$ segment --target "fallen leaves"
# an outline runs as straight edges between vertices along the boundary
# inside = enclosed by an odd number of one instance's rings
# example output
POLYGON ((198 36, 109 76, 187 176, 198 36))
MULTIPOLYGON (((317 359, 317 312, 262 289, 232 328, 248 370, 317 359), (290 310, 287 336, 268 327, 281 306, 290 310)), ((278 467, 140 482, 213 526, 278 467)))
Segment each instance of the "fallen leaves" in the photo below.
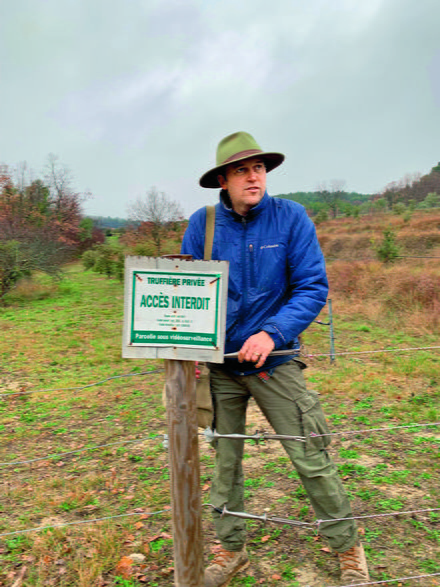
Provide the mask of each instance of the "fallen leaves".
POLYGON ((164 532, 160 532, 162 533, 157 534, 152 537, 147 539, 147 541, 151 543, 152 542, 160 538, 167 539, 172 539, 172 535, 164 532))
POLYGON ((117 574, 122 576, 123 578, 128 579, 132 574, 133 560, 128 557, 129 556, 125 556, 120 559, 120 560, 117 565, 115 570, 117 574))

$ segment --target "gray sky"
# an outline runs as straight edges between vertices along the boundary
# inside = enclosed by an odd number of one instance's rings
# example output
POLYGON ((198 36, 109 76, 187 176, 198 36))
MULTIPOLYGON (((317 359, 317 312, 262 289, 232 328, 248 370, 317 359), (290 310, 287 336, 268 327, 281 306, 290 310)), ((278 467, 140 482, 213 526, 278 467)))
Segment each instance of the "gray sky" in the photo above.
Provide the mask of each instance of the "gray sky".
POLYGON ((410 172, 428 172, 440 159, 440 0, 429 0, 185 0, 13 0, 0 6, 0 161, 11 165, 24 160, 39 173, 49 152, 55 153, 72 170, 77 190, 90 190, 95 197, 85 204, 86 213, 126 217, 127 203, 142 195, 153 185, 181 203, 187 215, 203 205, 217 201, 218 192, 198 187, 198 177, 215 164, 215 149, 220 138, 241 129, 251 133, 265 150, 281 151, 287 156, 284 164, 268 176, 269 194, 313 189, 323 180, 345 179, 349 190, 371 193, 410 172))

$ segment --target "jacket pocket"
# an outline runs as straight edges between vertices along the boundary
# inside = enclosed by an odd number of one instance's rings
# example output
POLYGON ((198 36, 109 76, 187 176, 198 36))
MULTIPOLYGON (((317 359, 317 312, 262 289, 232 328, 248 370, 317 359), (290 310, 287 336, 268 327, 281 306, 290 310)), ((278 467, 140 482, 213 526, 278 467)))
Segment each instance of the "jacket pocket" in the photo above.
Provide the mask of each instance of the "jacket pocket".
POLYGON ((330 434, 321 405, 320 405, 318 393, 312 390, 309 390, 297 399, 296 402, 301 414, 304 435, 306 438, 305 451, 306 455, 310 456, 319 450, 325 449, 331 443, 331 436, 319 436, 330 434))

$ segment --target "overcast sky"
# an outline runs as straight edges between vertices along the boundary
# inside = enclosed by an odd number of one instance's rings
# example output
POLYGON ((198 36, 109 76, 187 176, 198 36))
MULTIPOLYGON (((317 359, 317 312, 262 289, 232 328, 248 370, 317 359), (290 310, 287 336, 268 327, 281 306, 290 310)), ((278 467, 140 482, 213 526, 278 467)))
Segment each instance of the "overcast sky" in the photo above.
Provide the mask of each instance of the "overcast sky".
POLYGON ((88 214, 126 217, 127 204, 154 186, 180 202, 187 216, 200 206, 217 201, 218 191, 199 188, 198 177, 215 165, 215 151, 219 139, 240 129, 250 132, 265 150, 285 152, 286 162, 268 176, 269 194, 314 189, 324 180, 344 179, 349 190, 371 193, 410 172, 427 173, 440 159, 440 0, 147 0, 13 0, 0 6, 0 162, 11 165, 24 160, 39 173, 49 152, 55 153, 72 170, 77 191, 90 190, 94 197, 84 205, 88 214))

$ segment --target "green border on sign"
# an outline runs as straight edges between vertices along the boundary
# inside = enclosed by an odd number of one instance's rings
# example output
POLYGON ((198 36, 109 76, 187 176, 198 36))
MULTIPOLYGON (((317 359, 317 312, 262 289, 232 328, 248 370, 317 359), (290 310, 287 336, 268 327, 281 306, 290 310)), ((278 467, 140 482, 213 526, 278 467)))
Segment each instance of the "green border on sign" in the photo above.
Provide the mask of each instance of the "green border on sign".
POLYGON ((132 296, 131 304, 132 306, 130 332, 130 343, 157 346, 163 345, 168 346, 206 346, 212 348, 218 347, 218 320, 220 299, 219 298, 221 273, 185 272, 145 270, 135 270, 133 273, 132 296), (136 276, 140 274, 192 276, 202 276, 205 278, 216 278, 216 297, 215 320, 215 328, 214 333, 189 333, 170 331, 135 331, 133 327, 135 315, 136 276), (177 339, 184 337, 191 340, 185 342, 181 342, 177 339))

